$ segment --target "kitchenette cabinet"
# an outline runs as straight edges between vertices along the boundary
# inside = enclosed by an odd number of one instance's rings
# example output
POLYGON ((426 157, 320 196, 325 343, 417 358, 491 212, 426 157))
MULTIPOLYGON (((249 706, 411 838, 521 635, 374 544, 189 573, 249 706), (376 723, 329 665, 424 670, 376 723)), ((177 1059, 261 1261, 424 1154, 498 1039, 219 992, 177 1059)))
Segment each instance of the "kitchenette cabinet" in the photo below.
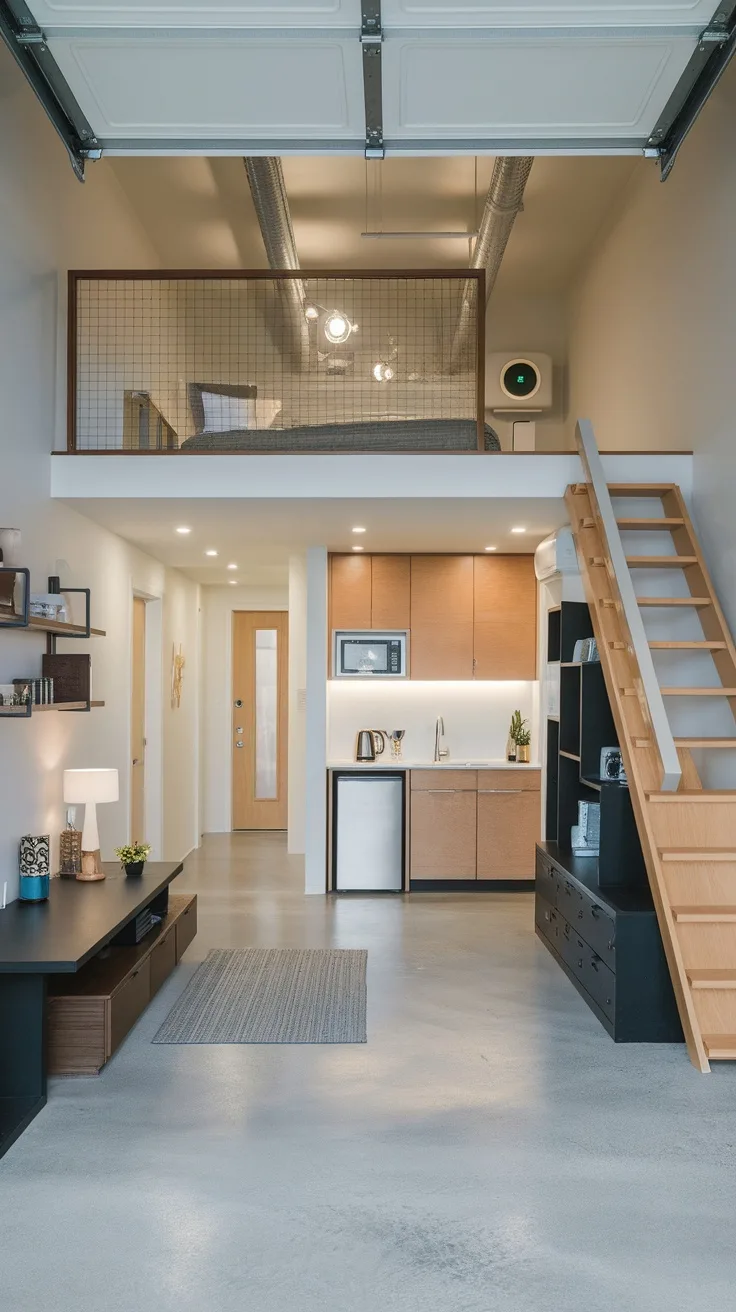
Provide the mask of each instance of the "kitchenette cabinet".
POLYGON ((541 775, 538 768, 521 766, 506 770, 419 769, 411 771, 410 794, 410 882, 416 888, 438 886, 444 883, 531 883, 534 878, 535 846, 539 840, 541 827, 540 804, 541 775))
POLYGON ((536 676, 536 582, 532 555, 401 555, 356 553, 330 556, 330 630, 409 630, 409 677, 415 680, 533 680, 536 676))

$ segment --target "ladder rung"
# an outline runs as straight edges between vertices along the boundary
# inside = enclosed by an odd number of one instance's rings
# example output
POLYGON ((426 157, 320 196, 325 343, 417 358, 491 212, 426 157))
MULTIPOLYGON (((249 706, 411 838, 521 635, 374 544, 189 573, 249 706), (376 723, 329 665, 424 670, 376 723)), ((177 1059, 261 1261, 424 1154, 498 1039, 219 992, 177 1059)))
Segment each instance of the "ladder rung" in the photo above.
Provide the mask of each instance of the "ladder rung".
POLYGON ((736 749, 736 738, 715 738, 679 737, 674 739, 676 746, 691 749, 701 748, 702 749, 736 749))
POLYGON ((683 802, 692 803, 736 803, 736 790, 710 790, 704 789, 692 790, 685 789, 675 792, 652 791, 644 794, 649 802, 666 804, 683 802))
POLYGON ((689 596, 680 598, 642 597, 637 598, 638 605, 646 607, 687 607, 692 606, 698 608, 708 607, 713 604, 711 597, 689 596))
POLYGON ((630 530, 655 530, 667 531, 674 527, 684 526, 684 518, 670 517, 650 518, 624 517, 616 521, 619 529, 630 530))
POLYGON ((688 981, 693 989, 736 989, 736 970, 732 969, 708 968, 691 968, 686 971, 688 981))
POLYGON ((649 497, 654 500, 666 493, 674 491, 676 484, 620 484, 614 483, 608 485, 609 495, 621 497, 649 497))
POLYGON ((715 696, 736 697, 736 688, 732 687, 718 686, 712 687, 691 688, 687 687, 664 687, 660 689, 662 696, 715 696))
POLYGON ((673 906, 672 911, 676 922, 681 923, 736 923, 736 906, 673 906))
POLYGON ((728 1034, 702 1035, 706 1054, 710 1060, 736 1060, 736 1035, 728 1034))
POLYGON ((669 555, 665 556, 630 556, 625 558, 629 568, 641 568, 664 569, 670 568, 679 569, 697 564, 699 559, 695 556, 677 555, 669 555))
POLYGON ((707 864, 712 863, 736 863, 736 850, 729 848, 668 848, 659 848, 659 854, 662 862, 693 863, 707 864))
POLYGON ((682 650, 705 651, 726 650, 728 645, 725 641, 673 641, 657 640, 648 642, 651 649, 662 650, 682 650))

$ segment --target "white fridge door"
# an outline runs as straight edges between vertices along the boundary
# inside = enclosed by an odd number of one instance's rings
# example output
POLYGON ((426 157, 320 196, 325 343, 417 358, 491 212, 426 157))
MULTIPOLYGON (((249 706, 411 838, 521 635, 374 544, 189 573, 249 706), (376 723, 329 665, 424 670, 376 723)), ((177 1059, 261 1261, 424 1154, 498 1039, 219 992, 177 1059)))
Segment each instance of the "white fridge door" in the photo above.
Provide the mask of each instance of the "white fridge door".
POLYGON ((400 891, 403 886, 403 782, 400 776, 374 776, 368 774, 358 777, 338 777, 336 803, 336 889, 362 891, 400 891))

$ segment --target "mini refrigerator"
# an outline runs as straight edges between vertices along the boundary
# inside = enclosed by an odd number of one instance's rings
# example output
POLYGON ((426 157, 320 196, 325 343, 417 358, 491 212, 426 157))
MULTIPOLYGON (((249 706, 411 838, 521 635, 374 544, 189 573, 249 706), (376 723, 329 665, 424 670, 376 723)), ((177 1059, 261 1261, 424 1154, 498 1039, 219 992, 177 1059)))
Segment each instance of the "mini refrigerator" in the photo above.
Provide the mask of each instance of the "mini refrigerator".
POLYGON ((333 816, 333 886, 335 891, 402 892, 404 885, 404 793, 405 781, 403 773, 337 773, 334 777, 333 816))

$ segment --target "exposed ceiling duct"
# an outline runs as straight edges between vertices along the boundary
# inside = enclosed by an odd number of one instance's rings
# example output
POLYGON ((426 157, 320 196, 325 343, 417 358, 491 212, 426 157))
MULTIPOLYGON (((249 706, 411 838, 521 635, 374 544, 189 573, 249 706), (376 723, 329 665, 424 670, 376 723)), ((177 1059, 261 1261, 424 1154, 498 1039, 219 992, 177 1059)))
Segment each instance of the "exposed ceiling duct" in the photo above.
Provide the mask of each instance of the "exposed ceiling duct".
MULTIPOLYGON (((486 300, 490 299, 516 217, 523 207, 523 196, 533 162, 531 157, 500 157, 496 159, 470 264, 473 269, 485 268, 486 274, 486 300)), ((474 284, 468 283, 460 310, 450 353, 450 372, 459 372, 472 340, 476 309, 473 294, 474 284)))
MULTIPOLYGON (((280 158, 276 156, 245 157, 244 162, 252 197, 270 268, 274 270, 298 270, 300 266, 297 252, 280 158)), ((279 290, 283 311, 283 324, 286 348, 295 363, 300 367, 306 365, 309 349, 308 325, 305 316, 305 291, 302 279, 288 278, 279 282, 279 290)))

